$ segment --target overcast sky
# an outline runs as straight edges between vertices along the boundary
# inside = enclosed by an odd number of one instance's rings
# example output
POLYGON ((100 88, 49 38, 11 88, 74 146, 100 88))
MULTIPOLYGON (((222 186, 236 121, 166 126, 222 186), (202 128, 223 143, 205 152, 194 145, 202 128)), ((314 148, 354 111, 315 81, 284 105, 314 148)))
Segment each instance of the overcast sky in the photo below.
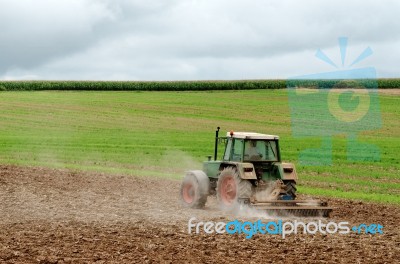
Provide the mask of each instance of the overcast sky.
POLYGON ((368 47, 372 48, 373 54, 350 68, 375 67, 379 77, 400 77, 400 0, 375 1, 367 0, 354 1, 302 0, 114 0, 0 0, 0 79, 111 80, 188 80, 211 79, 254 79, 287 78, 294 76, 339 70, 314 56, 319 48, 341 69, 342 65, 338 43, 338 37, 348 37, 348 46, 344 69, 368 47))

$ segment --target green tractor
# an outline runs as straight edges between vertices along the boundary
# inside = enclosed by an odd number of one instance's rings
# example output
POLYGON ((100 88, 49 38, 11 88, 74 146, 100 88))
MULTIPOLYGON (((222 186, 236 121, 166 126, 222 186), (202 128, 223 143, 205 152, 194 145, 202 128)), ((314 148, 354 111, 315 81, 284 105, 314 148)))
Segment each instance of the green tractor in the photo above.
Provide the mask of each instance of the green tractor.
POLYGON ((293 214, 303 216, 322 216, 327 217, 332 210, 325 202, 313 200, 309 201, 296 200, 296 182, 298 178, 294 164, 288 163, 282 163, 278 136, 248 132, 228 132, 226 137, 219 137, 219 126, 216 131, 214 160, 209 156, 208 161, 203 163, 203 170, 188 171, 181 185, 180 196, 184 206, 194 208, 204 208, 209 195, 216 194, 220 206, 225 209, 232 209, 239 205, 244 204, 274 213, 293 214), (222 159, 217 161, 218 146, 220 143, 224 143, 225 147, 222 159))

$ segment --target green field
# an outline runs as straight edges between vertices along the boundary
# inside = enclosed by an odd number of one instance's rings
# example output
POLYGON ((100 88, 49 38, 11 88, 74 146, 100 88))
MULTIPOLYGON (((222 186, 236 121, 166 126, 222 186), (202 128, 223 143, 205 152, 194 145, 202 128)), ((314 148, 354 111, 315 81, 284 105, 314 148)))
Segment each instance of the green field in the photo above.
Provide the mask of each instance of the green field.
MULTIPOLYGON (((215 127, 220 126, 222 130, 251 131, 280 135, 281 139, 282 157, 285 161, 298 162, 299 151, 318 144, 320 138, 296 139, 291 136, 290 119, 287 92, 283 90, 247 90, 240 91, 166 92, 104 92, 72 91, 0 92, 0 163, 60 167, 137 175, 181 178, 185 170, 193 168, 201 168, 201 161, 205 160, 207 155, 212 155, 215 127)), ((361 132, 360 140, 377 145, 381 151, 381 162, 349 162, 346 158, 346 136, 341 135, 334 138, 333 149, 334 158, 332 166, 296 166, 300 177, 299 191, 304 193, 400 204, 400 165, 399 161, 400 145, 400 96, 382 94, 380 98, 383 126, 380 130, 361 132)))

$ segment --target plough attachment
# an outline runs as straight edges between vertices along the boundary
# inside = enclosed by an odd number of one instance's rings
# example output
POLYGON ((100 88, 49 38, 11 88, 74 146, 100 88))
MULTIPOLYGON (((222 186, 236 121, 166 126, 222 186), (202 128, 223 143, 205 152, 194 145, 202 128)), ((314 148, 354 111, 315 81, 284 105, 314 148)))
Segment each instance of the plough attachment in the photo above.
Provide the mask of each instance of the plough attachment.
POLYGON ((258 201, 254 199, 250 201, 249 206, 254 208, 258 210, 261 210, 273 215, 291 217, 289 216, 310 217, 329 217, 329 215, 334 208, 328 207, 327 203, 317 200, 285 200, 263 201, 258 201))

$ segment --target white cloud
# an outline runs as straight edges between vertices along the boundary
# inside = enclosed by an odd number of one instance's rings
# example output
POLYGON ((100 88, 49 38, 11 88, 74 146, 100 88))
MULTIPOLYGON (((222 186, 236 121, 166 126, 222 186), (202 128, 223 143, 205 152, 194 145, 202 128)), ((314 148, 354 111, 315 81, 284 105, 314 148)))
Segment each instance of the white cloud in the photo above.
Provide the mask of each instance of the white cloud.
POLYGON ((400 21, 397 16, 400 5, 397 1, 387 1, 383 4, 375 1, 287 1, 201 0, 149 1, 107 0, 42 0, 32 1, 26 0, 12 1, 0 0, 0 30, 4 32, 0 37, 0 76, 19 79, 23 76, 36 76, 40 79, 120 79, 141 80, 228 79, 282 78, 332 69, 313 56, 319 47, 334 59, 339 60, 337 37, 349 36, 349 59, 357 55, 369 45, 375 53, 364 62, 376 67, 380 77, 395 76, 400 55, 397 48, 400 38, 400 21))
POLYGON ((96 27, 113 19, 113 14, 109 11, 105 5, 100 2, 83 0, 60 0, 56 1, 46 0, 35 1, 27 0, 10 1, 6 0, 1 0, 0 17, 0 70, 7 70, 15 68, 33 68, 49 60, 68 55, 75 52, 80 52, 91 45, 95 45, 96 41, 93 37, 96 27))

